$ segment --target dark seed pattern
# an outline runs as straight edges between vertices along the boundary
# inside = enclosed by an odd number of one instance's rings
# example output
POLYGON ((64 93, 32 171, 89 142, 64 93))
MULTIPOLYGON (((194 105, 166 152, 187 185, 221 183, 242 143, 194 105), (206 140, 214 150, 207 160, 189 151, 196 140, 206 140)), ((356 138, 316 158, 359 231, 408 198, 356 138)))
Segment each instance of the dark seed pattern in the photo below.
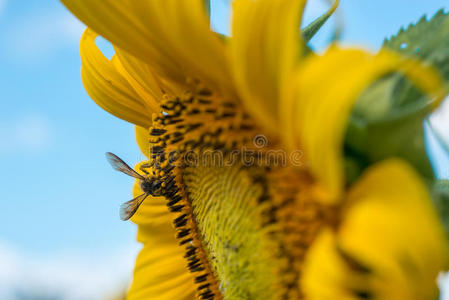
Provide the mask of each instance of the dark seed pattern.
POLYGON ((188 163, 185 158, 186 152, 198 153, 207 149, 212 149, 227 152, 238 144, 250 141, 251 133, 255 128, 249 120, 248 116, 244 117, 242 112, 236 110, 236 104, 227 101, 222 105, 209 97, 213 96, 209 91, 203 90, 197 93, 197 97, 190 95, 180 98, 165 99, 161 106, 164 111, 153 116, 153 126, 149 129, 150 139, 150 160, 155 171, 153 175, 162 183, 162 194, 167 200, 167 205, 170 211, 176 214, 173 223, 176 230, 176 236, 181 246, 185 247, 185 255, 188 269, 193 273, 198 273, 194 280, 197 285, 197 296, 201 299, 222 299, 215 276, 204 248, 197 229, 189 200, 183 189, 182 178, 181 174, 188 163), (248 133, 246 134, 234 133, 235 139, 228 140, 224 138, 226 132, 233 132, 237 128, 248 133), (239 120, 236 116, 240 116, 239 120))
MULTIPOLYGON (((197 162, 188 160, 188 153, 199 154, 207 150, 221 151, 223 157, 244 145, 251 146, 252 138, 260 132, 245 112, 239 110, 240 106, 232 101, 216 101, 210 91, 202 90, 194 95, 165 99, 162 105, 163 111, 153 117, 153 127, 149 129, 150 139, 150 160, 155 171, 153 175, 162 183, 162 195, 166 198, 169 210, 175 214, 173 222, 179 244, 185 248, 185 255, 188 269, 196 275, 194 281, 197 285, 197 296, 201 299, 223 299, 222 294, 205 246, 198 231, 188 195, 184 189, 183 175, 186 167, 197 162)), ((260 185, 263 190, 258 200, 266 208, 263 214, 263 227, 277 222, 283 225, 279 231, 270 233, 272 238, 279 241, 279 250, 273 255, 282 262, 279 271, 282 299, 302 299, 303 295, 298 284, 301 273, 301 267, 306 251, 319 230, 321 222, 320 208, 312 201, 295 199, 301 187, 296 186, 296 181, 288 171, 286 176, 281 175, 284 168, 278 167, 274 170, 267 166, 241 166, 249 171, 255 184, 260 185), (306 212, 298 214, 297 209, 306 212)))

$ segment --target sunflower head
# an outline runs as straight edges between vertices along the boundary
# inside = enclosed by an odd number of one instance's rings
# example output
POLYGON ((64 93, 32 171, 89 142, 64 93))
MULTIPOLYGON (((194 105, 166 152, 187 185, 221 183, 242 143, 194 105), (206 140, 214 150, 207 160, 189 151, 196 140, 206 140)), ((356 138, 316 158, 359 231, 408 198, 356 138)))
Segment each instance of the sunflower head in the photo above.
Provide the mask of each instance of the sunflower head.
MULTIPOLYGON (((305 44, 337 7, 338 1, 320 18, 300 32, 301 18, 306 2, 299 0, 237 0, 233 1, 232 37, 223 37, 210 30, 204 0, 179 0, 111 1, 63 0, 64 4, 89 27, 81 39, 82 79, 88 93, 98 105, 114 115, 136 125, 136 141, 146 158, 136 169, 147 180, 138 180, 134 188, 134 195, 150 194, 131 219, 138 225, 138 240, 143 244, 127 299, 336 299, 434 299, 437 294, 436 276, 447 267, 447 241, 417 163, 389 150, 373 158, 347 136, 354 127, 353 111, 359 98, 369 86, 394 74, 398 74, 427 97, 427 108, 442 99, 442 81, 433 68, 411 58, 406 58, 385 49, 375 54, 356 48, 346 49, 334 44, 321 55, 311 52, 305 44), (99 34, 113 43, 115 54, 111 61, 105 58, 94 43, 99 34), (348 162, 363 158, 357 172, 349 173, 348 162)), ((381 116, 387 106, 379 104, 374 113, 381 116)), ((365 137, 364 130, 358 130, 359 136, 365 137)))

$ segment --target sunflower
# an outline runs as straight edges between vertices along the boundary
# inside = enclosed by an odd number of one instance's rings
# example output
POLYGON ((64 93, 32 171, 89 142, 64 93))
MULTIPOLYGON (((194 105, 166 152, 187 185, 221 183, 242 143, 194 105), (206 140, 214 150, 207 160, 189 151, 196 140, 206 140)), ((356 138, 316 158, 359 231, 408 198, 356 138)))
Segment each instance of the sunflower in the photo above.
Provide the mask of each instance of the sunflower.
MULTIPOLYGON (((431 68, 384 50, 376 54, 359 49, 343 49, 333 44, 322 56, 309 52, 299 31, 305 0, 234 0, 231 37, 219 35, 211 30, 204 0, 174 0, 116 1, 62 0, 64 4, 88 27, 81 40, 82 79, 87 92, 96 103, 110 113, 136 125, 136 142, 148 159, 137 165, 136 171, 162 185, 162 196, 146 199, 131 220, 138 225, 137 239, 144 245, 137 259, 133 279, 127 299, 385 299, 434 299, 439 294, 435 278, 448 266, 447 241, 422 175, 412 164, 402 159, 392 157, 367 166, 354 182, 350 182, 345 170, 344 140, 350 114, 358 97, 372 83, 390 73, 401 73, 426 94, 434 107, 441 98, 441 80, 431 68), (99 34, 114 44, 115 54, 109 61, 94 44, 99 34)), ((133 191, 136 196, 142 193, 137 181, 133 191)), ((327 14, 336 9, 337 1, 327 14)))

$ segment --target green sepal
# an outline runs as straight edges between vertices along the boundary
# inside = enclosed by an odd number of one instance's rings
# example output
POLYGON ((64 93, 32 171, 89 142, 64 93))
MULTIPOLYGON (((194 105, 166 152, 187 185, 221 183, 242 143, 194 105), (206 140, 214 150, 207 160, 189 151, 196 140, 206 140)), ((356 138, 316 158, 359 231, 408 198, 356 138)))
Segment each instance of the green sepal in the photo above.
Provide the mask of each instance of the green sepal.
POLYGON ((428 114, 428 110, 424 109, 405 114, 393 116, 387 119, 383 119, 378 121, 366 122, 362 119, 352 118, 347 131, 346 148, 345 156, 352 157, 357 156, 358 166, 361 172, 367 166, 376 162, 392 157, 398 157, 404 159, 413 165, 424 176, 429 179, 433 179, 434 175, 431 165, 426 152, 424 134, 423 120, 428 114))
MULTIPOLYGON (((424 176, 429 179, 433 179, 434 174, 426 152, 423 122, 430 113, 431 109, 426 101, 417 101, 404 106, 397 106, 395 102, 390 100, 395 96, 397 85, 395 79, 396 74, 392 74, 377 81, 368 88, 359 99, 350 118, 345 141, 345 154, 348 160, 356 156, 358 163, 357 167, 361 173, 366 166, 390 157, 399 157, 408 161, 424 176)), ((425 98, 421 93, 420 98, 425 98)), ((351 169, 346 171, 355 172, 351 169)))
POLYGON ((210 19, 211 13, 211 0, 204 0, 204 5, 207 13, 210 19))
POLYGON ((316 19, 304 28, 301 31, 304 41, 306 44, 311 40, 327 21, 332 15, 337 7, 338 3, 334 4, 332 7, 322 15, 316 19))

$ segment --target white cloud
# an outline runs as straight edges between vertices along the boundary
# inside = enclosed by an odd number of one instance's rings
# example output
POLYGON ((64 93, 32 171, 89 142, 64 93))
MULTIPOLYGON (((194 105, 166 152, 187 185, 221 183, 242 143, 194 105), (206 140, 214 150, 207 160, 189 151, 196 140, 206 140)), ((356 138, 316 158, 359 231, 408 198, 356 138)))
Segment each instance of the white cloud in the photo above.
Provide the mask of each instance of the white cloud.
POLYGON ((0 0, 0 17, 4 11, 4 10, 6 6, 6 0, 0 0))
MULTIPOLYGON (((109 299, 125 289, 131 277, 136 255, 138 251, 137 245, 100 256, 93 257, 85 254, 61 253, 38 257, 23 254, 0 240, 0 300, 18 300, 15 296, 16 290, 41 293, 40 295, 59 296, 61 300, 88 300, 109 299)), ((449 300, 449 274, 442 274, 438 280, 441 289, 441 300, 449 300)))
POLYGON ((15 300, 17 292, 49 296, 58 296, 62 300, 89 300, 106 299, 121 292, 126 288, 131 276, 136 255, 138 251, 137 246, 97 256, 84 254, 63 253, 41 256, 26 255, 0 241, 0 299, 7 300, 15 300))
POLYGON ((46 149, 51 144, 52 130, 49 121, 43 115, 37 114, 29 114, 16 117, 16 118, 0 122, 0 140, 8 142, 0 142, 0 153, 5 154, 11 153, 17 151, 22 151, 30 153, 39 152, 46 149))
POLYGON ((27 16, 23 15, 13 23, 5 34, 5 40, 4 44, 8 47, 9 53, 13 58, 33 60, 45 58, 60 49, 68 46, 73 47, 77 47, 82 33, 85 26, 67 11, 61 9, 61 11, 49 12, 27 16))

